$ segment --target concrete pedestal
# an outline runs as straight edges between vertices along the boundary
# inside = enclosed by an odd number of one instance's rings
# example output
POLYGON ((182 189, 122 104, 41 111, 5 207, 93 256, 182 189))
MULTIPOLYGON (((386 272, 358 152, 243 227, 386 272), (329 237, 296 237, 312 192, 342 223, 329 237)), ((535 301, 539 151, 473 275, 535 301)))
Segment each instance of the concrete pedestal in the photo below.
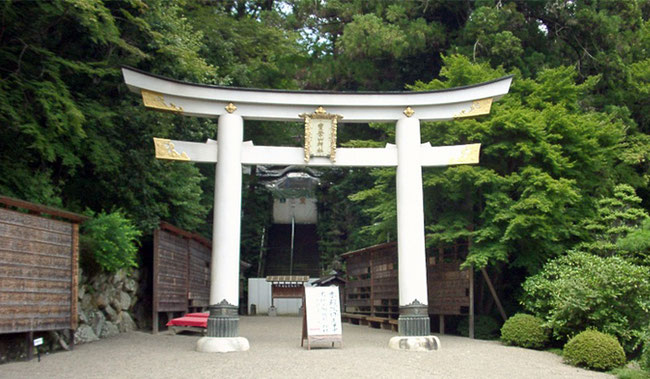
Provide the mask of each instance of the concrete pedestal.
POLYGON ((389 342, 389 347, 396 350, 415 351, 424 351, 426 352, 431 351, 438 350, 442 347, 438 338, 434 336, 397 336, 391 338, 389 342))
POLYGON ((203 337, 198 340, 196 349, 198 352, 213 353, 217 352, 222 353, 238 351, 247 351, 250 347, 248 340, 243 337, 203 337))
POLYGON ((274 306, 270 306, 268 309, 268 315, 269 317, 273 317, 277 316, 277 308, 274 306))

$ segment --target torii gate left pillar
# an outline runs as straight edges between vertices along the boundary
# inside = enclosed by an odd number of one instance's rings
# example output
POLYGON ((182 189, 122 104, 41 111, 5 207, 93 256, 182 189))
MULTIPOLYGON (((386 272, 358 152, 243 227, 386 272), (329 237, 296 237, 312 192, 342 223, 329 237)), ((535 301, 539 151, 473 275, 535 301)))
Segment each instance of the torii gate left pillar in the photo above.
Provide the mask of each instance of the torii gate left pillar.
POLYGON ((197 344, 197 350, 204 352, 248 351, 249 345, 248 340, 239 336, 238 325, 240 249, 242 171, 241 158, 241 147, 243 140, 243 119, 238 115, 227 113, 219 116, 217 137, 219 142, 216 165, 213 228, 213 236, 210 287, 210 313, 207 325, 207 337, 200 339, 197 344))
POLYGON ((238 333, 240 224, 241 220, 241 165, 248 164, 323 166, 397 166, 398 267, 400 316, 398 322, 400 335, 391 339, 389 346, 399 350, 424 351, 437 350, 440 345, 438 339, 430 335, 428 308, 422 182, 422 167, 478 163, 479 144, 438 147, 420 143, 420 120, 435 121, 488 114, 493 101, 506 94, 512 80, 511 76, 476 85, 445 90, 424 92, 348 94, 301 91, 284 91, 241 89, 199 85, 175 81, 128 68, 123 68, 124 80, 131 90, 142 94, 145 106, 159 110, 205 117, 218 117, 218 141, 199 143, 155 139, 156 158, 217 163, 210 301, 210 315, 208 319, 208 335, 197 342, 197 351, 206 352, 247 351, 250 343, 238 333), (303 148, 259 146, 243 141, 243 118, 284 121, 299 121, 298 115, 317 108, 327 107, 330 112, 344 115, 346 122, 396 122, 396 144, 380 148, 336 149, 336 161, 319 156, 306 160, 303 148), (420 119, 413 117, 416 111, 420 119))

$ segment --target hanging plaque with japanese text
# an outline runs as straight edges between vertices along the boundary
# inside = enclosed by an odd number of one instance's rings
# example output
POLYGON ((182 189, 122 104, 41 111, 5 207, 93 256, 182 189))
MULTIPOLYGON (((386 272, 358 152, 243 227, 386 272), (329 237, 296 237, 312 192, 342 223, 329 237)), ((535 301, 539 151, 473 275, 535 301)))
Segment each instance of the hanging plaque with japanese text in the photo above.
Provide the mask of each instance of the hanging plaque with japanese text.
POLYGON ((305 154, 304 158, 306 163, 313 157, 328 157, 333 163, 336 159, 336 151, 337 129, 338 121, 342 116, 328 113, 320 106, 314 113, 298 115, 305 120, 305 141, 304 146, 305 154))

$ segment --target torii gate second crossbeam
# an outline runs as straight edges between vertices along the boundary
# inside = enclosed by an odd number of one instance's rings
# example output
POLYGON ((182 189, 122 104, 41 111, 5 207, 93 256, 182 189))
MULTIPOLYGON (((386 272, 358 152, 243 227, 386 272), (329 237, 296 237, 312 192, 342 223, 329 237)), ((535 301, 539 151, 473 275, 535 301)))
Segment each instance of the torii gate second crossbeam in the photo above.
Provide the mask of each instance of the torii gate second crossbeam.
POLYGON ((215 196, 210 301, 207 336, 199 340, 196 350, 204 352, 222 352, 248 350, 249 342, 238 333, 239 276, 242 164, 326 166, 396 166, 399 295, 400 315, 398 321, 399 336, 391 338, 389 344, 392 348, 412 351, 435 350, 440 346, 438 339, 431 335, 427 303, 427 288, 422 179, 422 167, 478 163, 480 144, 436 147, 420 142, 420 121, 446 120, 488 114, 493 101, 508 93, 512 76, 477 85, 427 92, 364 93, 333 93, 314 91, 285 91, 209 86, 182 82, 123 67, 124 80, 131 90, 142 95, 145 106, 158 110, 204 117, 218 117, 218 140, 198 143, 155 138, 156 157, 162 159, 216 163, 215 196), (306 120, 306 134, 311 134, 310 121, 321 117, 324 121, 318 124, 318 134, 304 139, 318 144, 318 153, 310 150, 308 141, 305 148, 267 146, 257 146, 243 140, 243 119, 254 119, 293 121, 306 120), (336 122, 342 116, 346 122, 396 122, 396 144, 380 148, 335 148, 336 122), (323 133, 323 124, 329 125, 328 133, 323 133))

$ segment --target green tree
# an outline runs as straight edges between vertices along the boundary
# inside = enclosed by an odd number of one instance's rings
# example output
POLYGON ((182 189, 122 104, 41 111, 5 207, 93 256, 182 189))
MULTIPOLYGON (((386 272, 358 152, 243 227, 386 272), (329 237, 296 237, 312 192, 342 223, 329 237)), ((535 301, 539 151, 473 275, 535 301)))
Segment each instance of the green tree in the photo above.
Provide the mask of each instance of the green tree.
POLYGON ((574 251, 547 263, 539 273, 527 279, 523 285, 524 295, 521 301, 525 308, 544 320, 556 339, 565 341, 589 327, 617 337, 629 355, 639 346, 650 315, 650 268, 635 265, 620 257, 601 257, 584 252, 574 251))
POLYGON ((94 267, 93 262, 106 272, 114 272, 122 268, 138 267, 137 255, 138 251, 138 239, 141 235, 133 223, 122 215, 120 211, 108 213, 102 212, 94 216, 82 225, 81 241, 82 263, 86 268, 94 267))
POLYGON ((603 256, 610 256, 617 255, 621 251, 617 244, 622 239, 632 232, 639 228, 643 222, 649 219, 647 212, 643 209, 639 207, 641 200, 636 194, 634 190, 631 186, 623 184, 616 186, 612 197, 606 197, 599 200, 597 204, 597 214, 592 218, 586 221, 584 227, 589 233, 590 241, 580 244, 579 248, 591 253, 603 256))
MULTIPOLYGON (((467 263, 477 267, 508 261, 513 267, 522 267, 532 273, 536 272, 546 260, 562 253, 582 237, 578 225, 582 219, 591 215, 593 207, 592 197, 617 180, 617 151, 626 137, 624 124, 614 115, 585 109, 583 104, 597 79, 576 85, 574 69, 566 67, 541 71, 535 79, 516 78, 509 94, 494 105, 491 115, 475 119, 422 124, 422 140, 435 145, 445 145, 482 142, 480 165, 425 169, 423 173, 425 197, 425 213, 429 244, 437 245, 470 238, 472 243, 467 263)), ((441 73, 445 81, 418 82, 412 88, 418 90, 446 88, 480 82, 504 75, 504 71, 491 69, 487 64, 473 64, 463 56, 445 57, 446 64, 441 73)), ((395 180, 389 170, 380 170, 374 187, 354 195, 356 200, 363 200, 380 223, 369 227, 370 231, 381 234, 387 225, 394 225, 394 191, 386 190, 395 180)))
POLYGON ((626 236, 618 239, 616 246, 618 250, 618 254, 631 259, 638 264, 641 264, 646 266, 650 266, 650 218, 646 218, 640 227, 630 231, 626 236))
POLYGON ((88 207, 96 211, 117 206, 144 231, 150 231, 162 217, 182 227, 194 228, 201 223, 206 212, 199 185, 202 177, 196 168, 178 165, 165 167, 153 159, 152 135, 165 136, 177 128, 184 134, 202 134, 206 127, 213 128, 210 123, 147 112, 123 87, 119 68, 120 64, 137 65, 150 71, 189 80, 215 82, 214 70, 198 54, 201 38, 182 16, 183 2, 164 3, 156 1, 145 3, 139 1, 119 2, 57 0, 53 1, 7 2, 2 3, 2 33, 0 37, 0 120, 5 127, 0 130, 0 148, 4 152, 0 164, 0 189, 2 193, 41 203, 62 206, 79 211, 88 207))

